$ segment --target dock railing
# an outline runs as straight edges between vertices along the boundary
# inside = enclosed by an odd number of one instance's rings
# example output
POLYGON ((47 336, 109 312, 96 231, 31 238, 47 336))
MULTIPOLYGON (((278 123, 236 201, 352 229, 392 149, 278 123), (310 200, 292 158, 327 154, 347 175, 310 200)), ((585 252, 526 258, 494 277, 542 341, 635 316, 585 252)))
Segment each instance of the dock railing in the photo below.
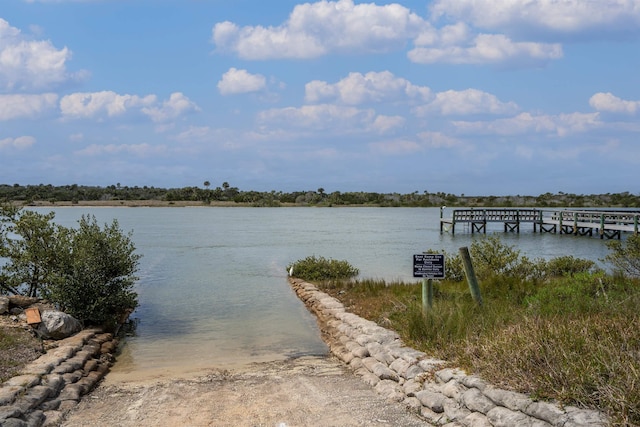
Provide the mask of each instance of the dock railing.
POLYGON ((640 218, 640 211, 623 211, 588 209, 573 210, 569 209, 502 208, 474 209, 453 209, 450 218, 444 218, 444 206, 440 213, 440 231, 450 231, 454 234, 456 224, 469 224, 471 233, 480 232, 486 233, 487 223, 500 222, 504 223, 504 231, 519 232, 521 223, 532 223, 534 233, 539 227, 540 232, 550 232, 563 234, 586 235, 593 235, 594 231, 602 238, 620 238, 622 232, 638 233, 640 218))

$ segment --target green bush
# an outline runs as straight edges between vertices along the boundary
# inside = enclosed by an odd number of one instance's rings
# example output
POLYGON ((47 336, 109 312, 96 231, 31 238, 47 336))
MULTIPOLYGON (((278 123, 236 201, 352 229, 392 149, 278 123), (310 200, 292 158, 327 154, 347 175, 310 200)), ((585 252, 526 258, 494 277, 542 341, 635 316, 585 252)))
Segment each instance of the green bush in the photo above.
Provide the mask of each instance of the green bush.
POLYGON ((346 261, 342 261, 331 259, 327 259, 323 257, 310 256, 302 260, 299 260, 294 263, 287 266, 287 270, 294 276, 310 281, 319 281, 343 279, 355 277, 359 274, 359 270, 351 265, 346 261))
MULTIPOLYGON (((533 260, 521 255, 520 251, 511 246, 505 245, 496 235, 474 240, 469 247, 469 251, 477 278, 482 281, 495 276, 516 278, 522 280, 543 280, 568 274, 593 271, 595 265, 594 261, 568 256, 557 257, 547 261, 540 259, 533 260)), ((456 281, 466 280, 462 260, 459 254, 450 254, 443 250, 446 260, 445 264, 447 280, 456 281)), ((439 253, 431 249, 426 253, 439 253)))
POLYGON ((58 264, 58 256, 61 251, 59 235, 63 234, 63 230, 52 223, 53 212, 45 215, 30 211, 24 211, 8 206, 1 206, 0 211, 0 257, 8 261, 0 269, 0 287, 2 293, 15 294, 22 294, 32 297, 40 296, 42 289, 57 279, 56 271, 58 264))
POLYGON ((604 258, 609 262, 614 266, 614 268, 632 277, 640 277, 640 234, 635 234, 629 236, 624 243, 621 241, 614 240, 607 242, 607 245, 612 252, 604 258))
POLYGON ((512 275, 517 269, 520 258, 520 251, 511 246, 506 245, 496 236, 490 236, 483 239, 473 241, 470 248, 470 254, 472 258, 476 275, 480 278, 486 278, 495 275, 512 275))
POLYGON ((120 317, 137 307, 137 295, 133 290, 140 255, 136 254, 130 236, 122 233, 116 221, 101 228, 94 217, 82 216, 78 229, 72 229, 53 224, 54 213, 43 214, 27 210, 23 211, 9 206, 0 206, 0 258, 4 259, 0 267, 0 292, 8 294, 20 294, 48 298, 62 309, 85 323, 114 326, 120 317))
POLYGON ((63 256, 59 272, 63 279, 52 284, 46 289, 45 296, 78 319, 88 323, 113 327, 121 315, 126 314, 137 307, 137 295, 133 290, 140 255, 134 253, 136 249, 129 236, 122 233, 116 220, 102 228, 97 224, 95 217, 83 216, 79 222, 79 229, 69 231, 68 250, 63 256))
POLYGON ((583 273, 591 271, 595 266, 595 262, 585 259, 576 258, 570 255, 568 256, 563 256, 557 257, 545 262, 541 261, 544 270, 547 275, 553 277, 558 277, 569 274, 583 273))

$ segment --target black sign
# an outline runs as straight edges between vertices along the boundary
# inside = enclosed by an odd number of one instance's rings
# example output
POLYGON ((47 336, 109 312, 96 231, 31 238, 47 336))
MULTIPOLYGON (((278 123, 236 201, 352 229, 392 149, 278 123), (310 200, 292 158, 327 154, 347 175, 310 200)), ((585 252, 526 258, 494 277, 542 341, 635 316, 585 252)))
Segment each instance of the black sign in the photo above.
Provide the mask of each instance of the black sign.
POLYGON ((434 279, 445 279, 445 262, 443 254, 413 254, 413 277, 420 277, 434 279))

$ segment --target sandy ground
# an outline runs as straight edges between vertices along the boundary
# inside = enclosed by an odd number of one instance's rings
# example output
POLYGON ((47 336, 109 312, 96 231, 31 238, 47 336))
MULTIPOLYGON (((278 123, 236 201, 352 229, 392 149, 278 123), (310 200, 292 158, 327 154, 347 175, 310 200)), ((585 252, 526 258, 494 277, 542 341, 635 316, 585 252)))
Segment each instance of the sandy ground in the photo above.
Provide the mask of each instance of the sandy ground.
POLYGON ((334 358, 313 356, 291 360, 257 364, 231 371, 227 370, 209 372, 200 377, 167 379, 136 382, 107 383, 98 387, 90 394, 70 413, 62 425, 68 427, 91 426, 238 426, 268 426, 283 427, 306 426, 425 426, 429 425, 399 403, 386 400, 334 358))

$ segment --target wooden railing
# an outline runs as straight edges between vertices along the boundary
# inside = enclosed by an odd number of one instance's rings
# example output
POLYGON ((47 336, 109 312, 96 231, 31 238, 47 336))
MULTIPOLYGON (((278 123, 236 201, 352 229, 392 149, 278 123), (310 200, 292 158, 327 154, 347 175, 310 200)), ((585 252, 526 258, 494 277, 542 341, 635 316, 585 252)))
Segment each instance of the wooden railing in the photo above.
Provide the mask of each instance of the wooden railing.
POLYGON ((505 231, 520 232, 520 223, 533 223, 534 233, 539 226, 541 232, 559 232, 565 234, 593 235, 594 230, 598 232, 601 237, 614 238, 619 238, 622 232, 639 233, 640 211, 632 211, 588 210, 517 208, 463 209, 453 209, 450 218, 444 218, 444 206, 441 210, 440 223, 440 230, 455 232, 455 225, 461 223, 471 224, 471 232, 486 232, 487 223, 503 222, 505 231))

